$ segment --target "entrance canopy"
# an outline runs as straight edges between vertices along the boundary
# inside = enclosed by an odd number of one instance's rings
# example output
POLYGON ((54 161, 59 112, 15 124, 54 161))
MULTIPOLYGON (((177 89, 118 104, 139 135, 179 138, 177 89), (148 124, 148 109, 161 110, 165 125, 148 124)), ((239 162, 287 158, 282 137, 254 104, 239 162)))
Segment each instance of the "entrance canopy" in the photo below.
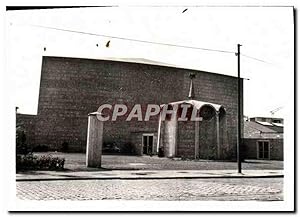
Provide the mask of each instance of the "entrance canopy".
POLYGON ((161 107, 164 107, 166 105, 170 105, 175 106, 173 105, 188 104, 193 105, 198 110, 199 110, 204 106, 209 106, 213 108, 216 112, 219 112, 222 108, 225 112, 225 108, 221 105, 207 102, 195 100, 184 100, 182 101, 173 102, 166 104, 162 104, 161 107))

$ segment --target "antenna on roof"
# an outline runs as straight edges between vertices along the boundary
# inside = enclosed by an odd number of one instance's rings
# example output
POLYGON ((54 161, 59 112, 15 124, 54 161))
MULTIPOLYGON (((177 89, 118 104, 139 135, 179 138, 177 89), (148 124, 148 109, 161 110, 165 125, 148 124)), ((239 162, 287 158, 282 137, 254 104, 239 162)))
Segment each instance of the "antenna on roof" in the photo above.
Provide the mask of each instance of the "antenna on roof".
POLYGON ((283 108, 283 106, 282 106, 280 107, 279 107, 271 111, 270 112, 272 116, 273 117, 275 113, 283 108))

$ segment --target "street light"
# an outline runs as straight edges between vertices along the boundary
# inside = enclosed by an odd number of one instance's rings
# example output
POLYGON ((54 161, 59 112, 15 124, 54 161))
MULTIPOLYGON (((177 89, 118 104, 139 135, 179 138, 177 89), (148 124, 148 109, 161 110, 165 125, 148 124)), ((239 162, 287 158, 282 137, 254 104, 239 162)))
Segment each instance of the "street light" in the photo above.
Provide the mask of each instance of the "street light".
POLYGON ((237 159, 238 169, 238 173, 242 173, 241 162, 241 127, 241 98, 240 100, 241 96, 240 91, 241 91, 240 82, 240 47, 243 45, 237 44, 237 46, 238 52, 236 53, 238 60, 238 112, 237 110, 238 116, 238 120, 237 118, 238 124, 238 130, 237 147, 237 159))

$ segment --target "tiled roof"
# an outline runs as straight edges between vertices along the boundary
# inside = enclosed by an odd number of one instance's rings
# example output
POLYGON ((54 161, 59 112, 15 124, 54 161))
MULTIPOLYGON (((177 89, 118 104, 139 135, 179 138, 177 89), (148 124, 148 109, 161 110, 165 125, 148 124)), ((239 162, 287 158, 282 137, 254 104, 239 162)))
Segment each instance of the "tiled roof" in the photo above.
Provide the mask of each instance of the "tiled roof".
POLYGON ((283 133, 279 133, 276 131, 264 126, 263 125, 253 121, 245 121, 244 124, 244 138, 283 138, 283 133))

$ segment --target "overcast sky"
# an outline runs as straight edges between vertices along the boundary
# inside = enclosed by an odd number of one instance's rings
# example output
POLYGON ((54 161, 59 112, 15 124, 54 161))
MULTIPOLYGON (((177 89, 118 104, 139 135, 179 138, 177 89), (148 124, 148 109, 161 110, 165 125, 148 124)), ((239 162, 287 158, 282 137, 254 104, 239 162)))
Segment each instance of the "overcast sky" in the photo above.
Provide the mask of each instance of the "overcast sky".
POLYGON ((289 7, 127 7, 118 7, 89 8, 73 9, 30 10, 22 11, 7 11, 6 16, 6 56, 7 70, 10 74, 10 81, 15 87, 15 92, 11 97, 21 113, 36 114, 37 110, 42 55, 76 57, 100 59, 109 57, 122 58, 144 58, 190 68, 237 76, 237 58, 234 53, 237 49, 237 43, 242 44, 241 53, 247 56, 241 56, 241 76, 250 80, 244 80, 244 114, 248 116, 271 116, 270 111, 279 107, 284 107, 274 115, 278 117, 284 117, 285 106, 289 100, 293 102, 294 50, 293 8, 289 7), (76 33, 66 32, 38 27, 33 25, 44 26, 133 39, 226 51, 230 53, 165 46, 76 33), (105 47, 107 40, 111 40, 109 48, 105 47), (189 9, 182 13, 185 8, 189 9))

